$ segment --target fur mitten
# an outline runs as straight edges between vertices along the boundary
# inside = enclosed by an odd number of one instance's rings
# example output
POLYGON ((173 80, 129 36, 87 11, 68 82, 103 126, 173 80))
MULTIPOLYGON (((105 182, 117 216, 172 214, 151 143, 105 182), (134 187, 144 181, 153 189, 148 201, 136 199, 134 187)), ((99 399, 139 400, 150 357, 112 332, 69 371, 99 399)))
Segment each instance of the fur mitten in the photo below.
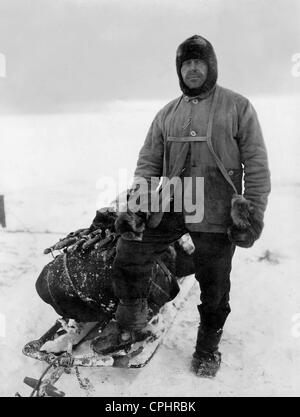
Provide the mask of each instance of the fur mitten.
POLYGON ((245 248, 251 247, 254 243, 260 236, 264 225, 262 220, 258 218, 254 208, 249 200, 240 195, 234 195, 232 199, 231 216, 233 224, 228 228, 228 236, 230 241, 236 245, 245 248))
POLYGON ((117 233, 121 235, 124 239, 131 240, 142 240, 143 233, 145 229, 146 221, 146 213, 134 213, 128 210, 125 212, 121 212, 118 216, 115 222, 115 228, 117 233))

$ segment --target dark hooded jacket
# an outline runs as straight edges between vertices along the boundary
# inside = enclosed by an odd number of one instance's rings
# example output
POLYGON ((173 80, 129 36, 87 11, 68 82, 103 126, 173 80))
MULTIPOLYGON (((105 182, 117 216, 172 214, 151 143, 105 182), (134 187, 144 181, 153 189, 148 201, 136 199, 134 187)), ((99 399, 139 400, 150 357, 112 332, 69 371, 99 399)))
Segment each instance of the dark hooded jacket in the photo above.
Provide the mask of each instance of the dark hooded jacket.
MULTIPOLYGON (((189 231, 216 232, 225 233, 231 221, 230 215, 231 199, 234 191, 222 174, 216 163, 215 158, 209 150, 205 141, 208 133, 209 117, 213 101, 215 108, 212 119, 211 141, 215 154, 222 163, 235 186, 238 193, 242 193, 242 184, 244 188, 243 195, 253 203, 256 217, 262 221, 270 188, 270 176, 266 149, 256 113, 249 100, 241 95, 217 85, 217 61, 212 45, 205 39, 197 35, 188 39, 177 48, 176 64, 182 95, 169 103, 159 111, 152 123, 144 144, 139 154, 135 175, 136 178, 142 177, 149 181, 153 177, 159 178, 163 176, 165 180, 160 190, 160 194, 171 178, 196 177, 203 177, 203 214, 199 222, 191 224, 187 221, 186 225, 189 231), (209 66, 206 80, 200 89, 191 90, 185 85, 181 75, 181 66, 184 61, 193 58, 201 59, 209 66)), ((149 226, 156 227, 161 219, 163 213, 152 213, 149 226)))

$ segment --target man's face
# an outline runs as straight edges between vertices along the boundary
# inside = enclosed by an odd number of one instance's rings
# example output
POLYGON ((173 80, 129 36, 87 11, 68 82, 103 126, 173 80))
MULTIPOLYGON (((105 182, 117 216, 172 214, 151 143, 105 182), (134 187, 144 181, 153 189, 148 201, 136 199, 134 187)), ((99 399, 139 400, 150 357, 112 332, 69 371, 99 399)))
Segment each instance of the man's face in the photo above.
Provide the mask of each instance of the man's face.
POLYGON ((184 82, 188 88, 192 89, 196 89, 201 87, 204 83, 207 77, 208 68, 206 63, 199 59, 191 59, 183 62, 181 69, 181 74, 184 82))

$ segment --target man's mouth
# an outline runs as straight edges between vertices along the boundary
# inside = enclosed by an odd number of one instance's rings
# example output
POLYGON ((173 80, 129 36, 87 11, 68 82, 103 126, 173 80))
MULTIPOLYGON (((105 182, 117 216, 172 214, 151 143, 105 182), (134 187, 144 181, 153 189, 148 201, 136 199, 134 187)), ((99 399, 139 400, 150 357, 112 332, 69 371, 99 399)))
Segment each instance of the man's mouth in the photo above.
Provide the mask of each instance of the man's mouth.
POLYGON ((201 75, 189 75, 188 77, 187 75, 187 80, 190 81, 197 81, 202 79, 201 75))
POLYGON ((187 79, 191 80, 194 79, 198 79, 202 77, 201 74, 189 74, 191 75, 187 75, 187 79))

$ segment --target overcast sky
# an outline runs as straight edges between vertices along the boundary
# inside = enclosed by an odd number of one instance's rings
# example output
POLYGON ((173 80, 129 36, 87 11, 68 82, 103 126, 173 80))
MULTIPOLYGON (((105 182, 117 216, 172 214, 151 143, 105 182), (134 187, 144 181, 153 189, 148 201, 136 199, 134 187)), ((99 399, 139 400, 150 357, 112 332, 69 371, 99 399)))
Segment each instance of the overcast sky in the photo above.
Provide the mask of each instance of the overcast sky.
POLYGON ((0 0, 0 52, 6 56, 6 78, 0 77, 0 112, 48 112, 96 110, 104 101, 120 99, 172 99, 180 94, 175 67, 175 52, 178 44, 188 37, 196 33, 207 37, 214 45, 219 63, 219 83, 245 95, 270 94, 290 94, 300 91, 300 78, 291 76, 292 56, 300 51, 300 0, 94 0, 0 0))

